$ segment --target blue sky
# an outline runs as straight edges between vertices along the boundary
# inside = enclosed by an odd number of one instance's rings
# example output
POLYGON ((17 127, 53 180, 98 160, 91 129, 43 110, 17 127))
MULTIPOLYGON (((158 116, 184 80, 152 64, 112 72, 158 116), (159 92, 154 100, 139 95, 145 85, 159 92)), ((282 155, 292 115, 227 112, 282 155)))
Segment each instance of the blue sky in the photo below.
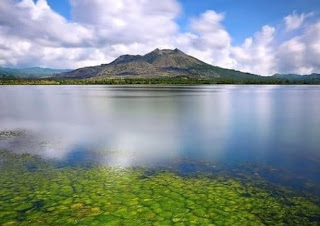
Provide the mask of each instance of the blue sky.
MULTIPOLYGON (((284 15, 288 15, 294 11, 298 13, 303 13, 314 12, 320 16, 320 0, 180 0, 183 10, 177 19, 177 20, 183 31, 188 30, 188 24, 191 17, 196 17, 208 9, 226 13, 226 17, 223 23, 233 38, 232 40, 234 44, 239 44, 247 37, 252 35, 264 25, 267 24, 278 24, 283 19, 284 15)), ((68 0, 49 0, 48 2, 51 7, 65 17, 71 20, 71 8, 68 0)))
POLYGON ((284 15, 288 15, 294 11, 301 13, 305 12, 306 13, 313 11, 320 11, 320 0, 209 0, 195 1, 185 0, 180 2, 182 2, 185 12, 182 22, 183 24, 191 16, 196 16, 207 9, 212 9, 217 11, 226 13, 226 18, 223 24, 224 24, 234 39, 235 43, 240 43, 245 38, 251 35, 265 24, 278 24, 283 19, 284 15))
POLYGON ((320 0, 196 0, 74 0, 0 0, 0 66, 11 67, 24 67, 37 66, 57 68, 76 68, 108 63, 123 54, 145 54, 156 48, 178 48, 188 54, 213 65, 267 76, 276 73, 296 73, 301 74, 320 73, 320 15, 320 0))

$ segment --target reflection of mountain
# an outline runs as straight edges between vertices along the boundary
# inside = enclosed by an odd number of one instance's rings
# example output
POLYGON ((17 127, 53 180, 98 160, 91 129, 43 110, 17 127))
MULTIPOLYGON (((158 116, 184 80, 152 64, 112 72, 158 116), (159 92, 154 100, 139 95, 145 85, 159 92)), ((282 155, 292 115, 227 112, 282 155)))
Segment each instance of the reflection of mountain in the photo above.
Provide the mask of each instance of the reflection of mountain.
POLYGON ((108 64, 104 64, 97 66, 80 68, 69 72, 63 73, 57 77, 70 78, 86 78, 95 77, 100 78, 123 77, 137 77, 144 78, 167 77, 174 77, 185 76, 199 78, 204 77, 213 78, 228 77, 233 78, 233 77, 249 79, 256 79, 258 76, 233 70, 213 66, 186 54, 178 49, 171 50, 167 49, 159 50, 161 49, 155 49, 155 50, 145 55, 122 55, 112 62, 108 64))

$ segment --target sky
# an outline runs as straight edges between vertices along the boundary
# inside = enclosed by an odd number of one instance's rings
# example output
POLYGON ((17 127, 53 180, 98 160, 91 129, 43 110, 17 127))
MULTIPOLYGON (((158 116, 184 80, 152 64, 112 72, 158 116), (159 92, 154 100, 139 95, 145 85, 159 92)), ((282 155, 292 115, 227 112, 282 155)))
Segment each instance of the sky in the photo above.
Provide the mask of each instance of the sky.
POLYGON ((0 67, 29 67, 36 66, 56 68, 76 68, 109 63, 121 54, 145 54, 156 48, 177 48, 208 63, 219 66, 267 76, 276 73, 296 73, 301 74, 320 73, 320 0, 192 0, 35 0, 0 0, 0 67))

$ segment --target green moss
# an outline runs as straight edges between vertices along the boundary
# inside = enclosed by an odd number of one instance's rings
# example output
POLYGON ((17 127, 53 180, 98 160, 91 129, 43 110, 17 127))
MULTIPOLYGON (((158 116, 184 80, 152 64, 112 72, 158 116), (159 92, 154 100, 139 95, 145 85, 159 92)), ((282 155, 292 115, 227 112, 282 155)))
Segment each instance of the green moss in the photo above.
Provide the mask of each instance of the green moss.
POLYGON ((0 156, 3 161, 0 167, 0 224, 5 225, 184 225, 188 224, 195 225, 319 225, 320 215, 320 208, 316 198, 306 198, 284 188, 276 188, 263 182, 245 183, 239 180, 223 176, 210 177, 198 175, 197 177, 183 177, 171 172, 162 171, 146 176, 145 170, 138 168, 122 170, 106 167, 94 167, 88 168, 74 167, 56 168, 53 163, 44 161, 38 157, 29 155, 17 155, 1 151, 0 156), (38 170, 30 172, 27 167, 31 162, 38 170))

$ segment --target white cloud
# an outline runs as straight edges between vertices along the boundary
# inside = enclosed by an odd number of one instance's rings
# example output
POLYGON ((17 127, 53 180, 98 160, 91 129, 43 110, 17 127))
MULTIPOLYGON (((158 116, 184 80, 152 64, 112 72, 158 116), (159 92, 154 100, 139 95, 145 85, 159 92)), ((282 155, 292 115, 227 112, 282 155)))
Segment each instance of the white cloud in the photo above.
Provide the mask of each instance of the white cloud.
POLYGON ((71 0, 72 10, 72 14, 75 21, 92 27, 98 43, 102 45, 118 43, 147 42, 156 38, 160 39, 173 34, 178 30, 178 26, 174 20, 178 15, 180 11, 180 5, 174 0, 164 0, 160 1, 156 0, 119 0, 115 1, 111 0, 71 0))
POLYGON ((85 27, 75 23, 67 22, 65 18, 50 9, 45 0, 39 0, 36 4, 31 0, 22 0, 21 2, 15 3, 9 0, 4 0, 0 6, 0 11, 1 31, 5 32, 6 34, 25 39, 47 46, 83 46, 88 40, 92 39, 93 34, 85 27))
POLYGON ((320 21, 318 22, 307 26, 302 33, 302 35, 296 36, 280 44, 276 52, 276 56, 278 64, 278 71, 284 73, 299 73, 303 74, 320 72, 320 21))
POLYGON ((271 75, 275 73, 297 73, 304 74, 320 72, 320 33, 320 19, 316 22, 305 21, 314 14, 312 13, 298 15, 295 11, 283 21, 289 21, 284 24, 289 30, 282 31, 281 26, 273 27, 269 25, 263 26, 261 30, 257 32, 251 37, 246 38, 241 46, 235 46, 231 44, 231 37, 227 30, 222 26, 224 15, 211 11, 207 11, 198 18, 193 20, 191 24, 193 29, 188 35, 189 39, 184 38, 184 45, 182 45, 187 52, 209 63, 230 68, 262 75, 271 75), (292 36, 291 30, 297 30, 296 34, 292 36))
POLYGON ((285 17, 284 19, 286 30, 287 31, 292 31, 301 28, 301 27, 307 18, 313 15, 313 13, 303 14, 305 13, 300 14, 300 15, 295 12, 292 13, 292 14, 285 17))
POLYGON ((50 8, 46 0, 38 0, 35 4, 34 0, 0 0, 0 66, 44 66, 60 68, 74 68, 110 62, 116 57, 122 54, 144 54, 155 48, 173 48, 177 47, 189 54, 214 65, 265 75, 270 75, 277 72, 288 73, 311 73, 320 71, 320 39, 320 21, 309 20, 313 14, 298 14, 294 12, 284 18, 283 24, 275 26, 265 25, 251 37, 246 38, 241 45, 233 45, 231 35, 223 25, 225 14, 210 10, 206 11, 197 17, 190 19, 189 29, 185 32, 181 32, 177 20, 181 12, 181 7, 177 0, 120 0, 116 1, 106 0, 70 0, 72 12, 72 19, 68 20, 50 8))
POLYGON ((274 38, 275 28, 268 26, 264 26, 261 31, 257 32, 253 37, 247 38, 241 46, 232 46, 232 39, 227 30, 223 27, 222 23, 224 19, 224 14, 220 14, 214 11, 210 10, 204 13, 197 18, 193 18, 191 22, 191 33, 183 34, 178 41, 177 45, 190 54, 208 63, 228 68, 232 68, 243 71, 266 75, 269 74, 273 67, 272 44, 274 38))
POLYGON ((237 61, 235 68, 243 71, 247 71, 252 73, 266 75, 271 74, 275 72, 274 65, 275 62, 273 53, 274 49, 273 43, 274 39, 275 29, 276 28, 265 25, 262 30, 256 33, 253 37, 247 38, 241 46, 232 48, 232 57, 237 61))
POLYGON ((231 38, 229 34, 223 26, 222 22, 224 19, 224 14, 218 13, 212 10, 208 10, 198 17, 191 20, 190 29, 190 33, 181 34, 176 40, 177 46, 185 51, 190 54, 206 62, 225 67, 234 67, 234 60, 230 58, 231 38))
POLYGON ((50 8, 45 0, 39 0, 35 3, 31 0, 16 1, 12 0, 1 0, 0 5, 0 64, 4 66, 26 66, 37 65, 42 66, 75 68, 109 62, 120 54, 146 52, 158 46, 163 47, 174 47, 167 44, 171 36, 177 33, 178 27, 174 19, 180 13, 180 5, 174 0, 157 1, 153 0, 120 0, 116 3, 112 1, 92 0, 83 0, 71 1, 74 19, 70 22, 50 8))

